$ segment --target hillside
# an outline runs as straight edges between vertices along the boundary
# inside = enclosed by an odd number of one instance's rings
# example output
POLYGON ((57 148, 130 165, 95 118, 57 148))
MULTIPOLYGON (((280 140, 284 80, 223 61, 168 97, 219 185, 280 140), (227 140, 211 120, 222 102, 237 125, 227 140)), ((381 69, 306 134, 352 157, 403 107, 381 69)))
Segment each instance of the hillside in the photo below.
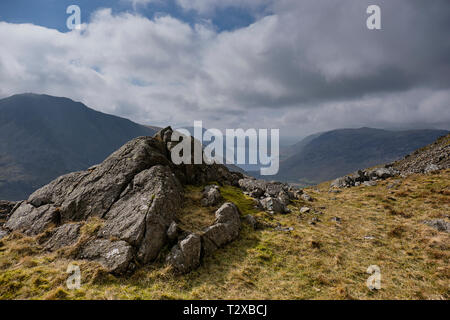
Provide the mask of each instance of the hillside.
POLYGON ((361 128, 359 129, 342 129, 326 132, 317 136, 307 137, 306 143, 299 143, 296 152, 294 146, 290 152, 295 153, 280 163, 280 171, 276 179, 301 184, 312 184, 334 179, 357 170, 392 161, 399 159, 417 149, 431 143, 441 136, 446 135, 449 131, 441 130, 424 130, 392 131, 369 128, 361 128))
POLYGON ((21 200, 27 198, 33 191, 61 175, 70 172, 85 169, 102 161, 110 154, 126 142, 138 136, 153 135, 155 131, 122 118, 95 111, 82 104, 66 98, 59 98, 46 95, 22 94, 0 100, 0 200, 21 200))
MULTIPOLYGON (((168 141, 169 135, 164 131, 152 139, 134 139, 92 171, 64 176, 35 193, 29 200, 15 209, 5 226, 17 231, 5 234, 0 242, 0 298, 7 299, 274 299, 449 299, 449 273, 450 224, 448 215, 450 202, 450 169, 442 157, 439 169, 426 174, 415 173, 378 180, 375 184, 330 190, 330 182, 325 182, 315 187, 298 190, 279 183, 268 183, 228 173, 221 165, 212 170, 201 165, 193 173, 189 167, 177 167, 165 162, 164 157, 158 156, 162 150, 161 141, 168 141), (105 249, 103 245, 91 248, 90 243, 104 241, 123 246, 123 240, 138 239, 140 244, 160 243, 158 222, 153 218, 157 212, 169 226, 165 245, 158 245, 160 252, 152 261, 127 264, 132 270, 115 274, 110 272, 111 262, 123 261, 123 251, 107 249, 117 253, 116 258, 109 261, 113 255, 79 255, 86 247, 101 251, 105 249), (71 291, 66 286, 67 268, 72 262, 81 267, 82 287, 71 291), (380 290, 371 290, 365 285, 369 275, 366 271, 370 265, 379 266, 382 278, 380 290), (121 166, 115 169, 125 173, 117 181, 127 188, 110 187, 110 191, 104 189, 105 183, 116 175, 102 171, 115 163, 121 166), (133 224, 143 216, 150 219, 146 229, 156 232, 149 238, 134 238, 133 234, 140 231, 133 224), (236 234, 233 209, 223 216, 225 208, 237 207, 242 224, 236 234), (18 231, 27 221, 22 216, 35 221, 27 236, 18 231), (61 236, 61 230, 71 230, 80 224, 78 240, 71 231, 69 239, 61 236), (145 216, 138 212, 149 196, 153 204, 145 216), (60 218, 49 222, 47 214, 52 206, 58 206, 56 211, 60 218), (181 191, 173 176, 182 181, 183 202, 175 201, 181 191), (223 244, 211 250, 207 242, 212 237, 223 244), (149 162, 139 163, 141 152, 150 152, 149 162), (113 205, 104 207, 100 199, 111 201, 113 205), (124 161, 123 155, 131 152, 134 156, 124 161), (110 192, 121 193, 119 197, 109 198, 110 192), (177 258, 186 262, 180 271, 177 258), (65 189, 75 182, 71 191, 67 196, 65 189), (219 187, 209 186, 208 176, 219 187), (178 241, 170 240, 173 233, 178 234, 178 241), (150 149, 140 147, 143 143, 152 145, 150 149), (77 222, 70 222, 74 214, 78 215, 77 222), (124 230, 113 236, 110 230, 124 230), (171 190, 163 194, 157 190, 171 190), (159 189, 162 181, 166 188, 159 189)), ((449 158, 447 137, 413 154, 434 164, 442 156, 449 158)), ((5 210, 11 214, 11 209, 5 205, 5 210)))

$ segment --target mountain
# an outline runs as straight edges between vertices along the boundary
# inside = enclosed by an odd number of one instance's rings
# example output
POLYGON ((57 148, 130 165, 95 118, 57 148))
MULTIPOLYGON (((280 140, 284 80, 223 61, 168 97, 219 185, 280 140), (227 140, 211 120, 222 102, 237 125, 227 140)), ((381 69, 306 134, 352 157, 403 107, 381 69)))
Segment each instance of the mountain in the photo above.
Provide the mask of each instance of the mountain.
POLYGON ((292 155, 280 163, 280 171, 276 179, 307 185, 334 179, 362 168, 370 167, 382 163, 390 162, 398 159, 417 149, 429 144, 438 138, 447 134, 447 130, 423 130, 393 131, 369 128, 362 128, 358 129, 339 129, 308 137, 290 149, 295 150, 292 155))
POLYGON ((155 130, 135 123, 129 120, 99 112, 89 108, 83 104, 66 98, 55 97, 47 95, 21 94, 0 100, 0 199, 9 200, 18 200, 27 198, 30 193, 59 176, 66 173, 85 169, 104 160, 111 153, 125 143, 135 137, 153 135, 155 130))
POLYGON ((140 299, 247 299, 437 299, 448 300, 448 251, 450 240, 450 224, 448 213, 450 182, 450 135, 414 153, 398 162, 378 167, 369 181, 335 189, 329 181, 310 188, 300 189, 281 183, 253 179, 228 171, 223 165, 175 165, 170 157, 172 131, 169 126, 152 137, 138 137, 127 143, 101 163, 85 171, 76 172, 60 177, 32 194, 28 200, 15 203, 0 200, 0 299, 140 299), (385 274, 380 283, 369 281, 378 268, 385 274), (77 278, 82 288, 73 291, 77 278), (388 168, 397 171, 390 175, 385 175, 388 168), (370 286, 380 285, 376 291, 370 286))

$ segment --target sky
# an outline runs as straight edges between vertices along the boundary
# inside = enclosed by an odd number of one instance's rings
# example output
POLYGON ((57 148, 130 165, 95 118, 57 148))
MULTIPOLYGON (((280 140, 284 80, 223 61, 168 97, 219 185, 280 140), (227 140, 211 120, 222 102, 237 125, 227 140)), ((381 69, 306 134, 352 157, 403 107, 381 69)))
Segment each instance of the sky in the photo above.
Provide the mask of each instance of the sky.
POLYGON ((393 129, 433 128, 450 129, 450 2, 446 0, 224 0, 34 0, 1 0, 0 8, 0 98, 23 92, 42 93, 70 98, 84 103, 93 109, 128 118, 139 123, 160 126, 192 126, 195 120, 201 120, 207 128, 278 128, 282 137, 296 139, 318 132, 341 128, 375 127, 393 129), (68 30, 66 8, 74 3, 81 8, 82 30, 68 30), (366 25, 368 6, 374 4, 381 8, 381 30, 369 30, 366 25))

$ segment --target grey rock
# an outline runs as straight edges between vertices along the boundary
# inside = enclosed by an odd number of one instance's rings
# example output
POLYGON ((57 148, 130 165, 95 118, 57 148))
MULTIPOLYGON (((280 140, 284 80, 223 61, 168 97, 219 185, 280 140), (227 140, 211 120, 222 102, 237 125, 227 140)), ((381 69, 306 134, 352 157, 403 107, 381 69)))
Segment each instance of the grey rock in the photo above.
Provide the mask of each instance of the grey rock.
POLYGON ((278 198, 268 197, 261 200, 260 199, 260 204, 263 209, 270 212, 279 213, 284 213, 286 212, 286 208, 281 202, 278 198))
POLYGON ((60 211, 52 205, 47 204, 36 208, 29 203, 23 202, 14 212, 7 222, 4 227, 9 230, 22 232, 27 235, 31 236, 39 234, 52 225, 58 224, 60 217, 60 211))
POLYGON ((8 231, 0 227, 0 240, 7 236, 9 233, 8 231))
POLYGON ((129 244, 124 241, 112 241, 104 239, 96 239, 89 242, 84 246, 79 254, 78 258, 92 260, 99 262, 103 266, 111 273, 120 274, 126 272, 133 258, 134 249, 129 244))
POLYGON ((64 247, 70 246, 76 243, 79 237, 80 229, 82 225, 81 223, 68 223, 57 228, 53 231, 52 235, 48 241, 44 245, 45 248, 52 251, 57 250, 64 247))
POLYGON ((313 201, 312 197, 305 193, 304 192, 301 196, 301 199, 305 201, 309 201, 307 202, 313 201))
POLYGON ((138 254, 141 262, 146 263, 154 259, 166 242, 167 236, 167 230, 174 219, 176 213, 179 209, 182 202, 182 187, 167 166, 156 165, 149 169, 143 171, 135 176, 127 189, 114 204, 105 216, 106 223, 99 232, 99 236, 105 238, 113 237, 123 240, 136 247, 139 247, 138 254))
POLYGON ((278 200, 286 207, 290 202, 292 197, 290 197, 289 192, 284 190, 281 190, 278 194, 278 200))
POLYGON ((219 204, 222 199, 222 197, 219 190, 219 186, 215 185, 208 185, 210 186, 206 186, 203 192, 203 197, 201 200, 201 205, 205 207, 214 206, 218 204, 219 204))
POLYGON ((276 231, 280 231, 287 232, 293 231, 295 229, 292 227, 284 227, 280 225, 277 225, 275 228, 276 231))
POLYGON ((372 186, 376 186, 377 184, 377 182, 375 181, 367 181, 363 182, 364 187, 365 186, 370 186, 368 187, 372 186))
POLYGON ((450 222, 448 222, 442 219, 432 219, 434 220, 430 220, 424 221, 425 224, 439 231, 443 232, 450 233, 450 222))
POLYGON ((308 207, 303 207, 300 209, 300 213, 306 213, 310 212, 311 209, 308 207))
POLYGON ((169 242, 173 242, 177 240, 180 233, 180 231, 176 222, 172 222, 169 227, 167 231, 167 237, 169 241, 169 242))
POLYGON ((434 173, 440 170, 439 166, 438 166, 434 164, 429 164, 425 167, 424 172, 424 173, 428 174, 429 173, 434 173))
POLYGON ((205 243, 204 247, 204 251, 207 255, 212 253, 215 249, 219 248, 228 243, 236 239, 239 235, 241 225, 240 216, 237 207, 233 203, 227 202, 218 209, 215 214, 216 219, 213 225, 205 229, 202 236, 202 242, 205 243))
POLYGON ((339 217, 334 217, 330 219, 332 220, 331 221, 338 223, 341 223, 341 218, 339 217))
POLYGON ((273 197, 277 197, 279 194, 283 189, 283 184, 281 183, 275 182, 271 182, 266 184, 266 188, 265 193, 266 191, 267 196, 273 197))
POLYGON ((187 273, 196 268, 200 265, 201 247, 201 237, 195 234, 191 234, 185 238, 172 248, 169 254, 166 259, 167 263, 173 267, 177 272, 182 274, 187 273))

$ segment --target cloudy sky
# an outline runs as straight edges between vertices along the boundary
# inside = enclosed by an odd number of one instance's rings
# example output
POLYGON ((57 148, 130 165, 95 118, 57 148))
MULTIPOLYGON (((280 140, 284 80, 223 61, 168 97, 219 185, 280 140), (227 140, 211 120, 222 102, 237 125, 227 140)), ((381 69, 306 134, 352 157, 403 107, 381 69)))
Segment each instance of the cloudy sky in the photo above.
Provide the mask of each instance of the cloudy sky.
POLYGON ((221 128, 280 128, 282 136, 301 136, 335 128, 368 126, 386 128, 437 128, 450 129, 450 2, 446 0, 224 0, 69 0, 1 0, 0 5, 0 98, 23 92, 43 93, 71 98, 80 101, 97 110, 129 118, 139 123, 155 125, 192 126, 194 120, 202 120, 206 126, 221 128), (75 3, 81 7, 82 30, 69 31, 66 26, 66 7, 75 3), (367 30, 367 6, 377 4, 381 9, 382 30, 367 30))

